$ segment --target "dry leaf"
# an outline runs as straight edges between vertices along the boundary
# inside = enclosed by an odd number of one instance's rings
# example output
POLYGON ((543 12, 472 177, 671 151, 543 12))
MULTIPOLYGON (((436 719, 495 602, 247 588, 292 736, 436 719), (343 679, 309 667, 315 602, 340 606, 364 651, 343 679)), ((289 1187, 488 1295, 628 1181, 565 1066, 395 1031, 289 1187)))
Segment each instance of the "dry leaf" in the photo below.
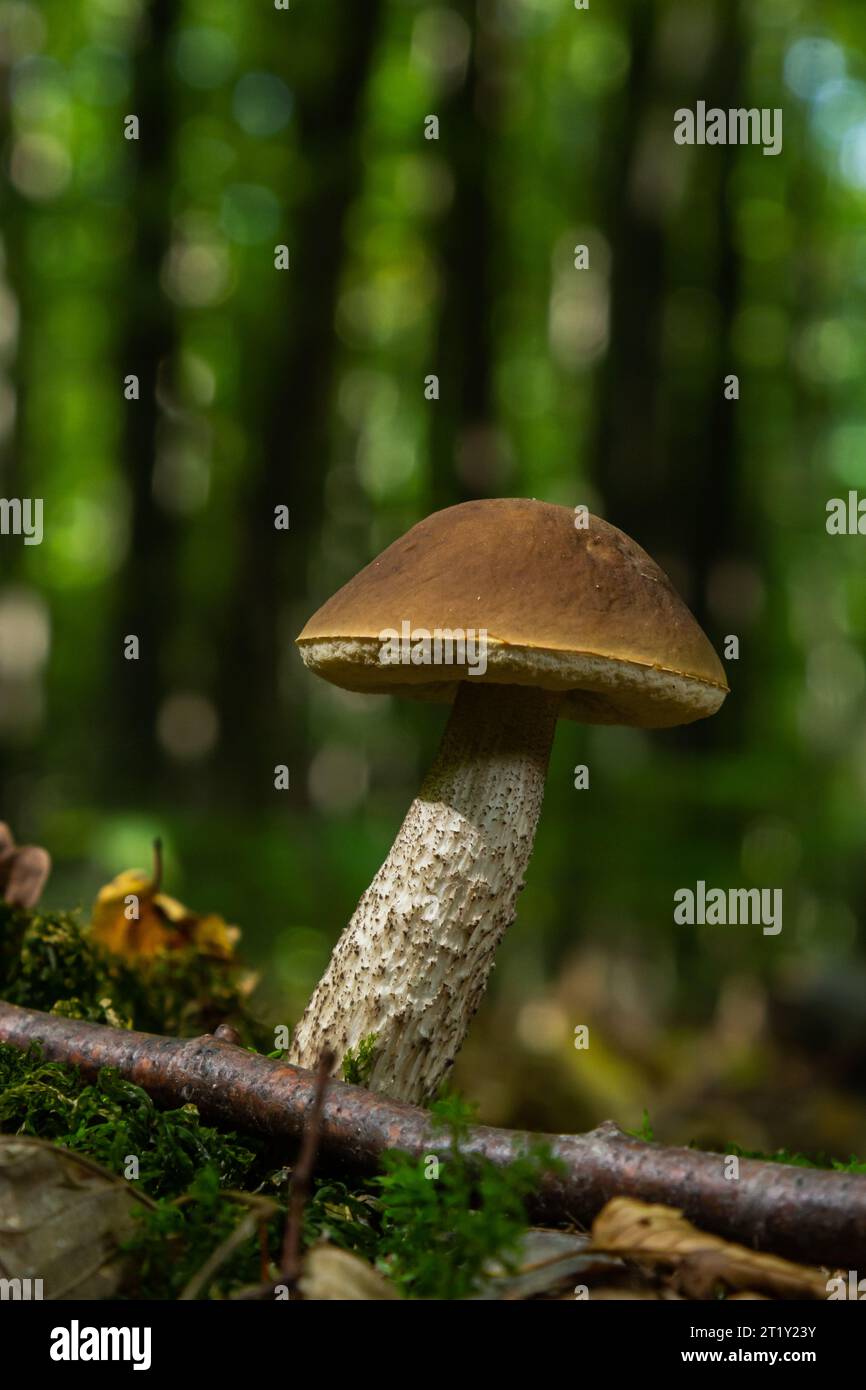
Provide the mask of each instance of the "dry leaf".
POLYGON ((0 896, 11 905, 27 909, 33 909, 38 903, 51 870, 51 859, 46 849, 36 846, 16 846, 9 826, 0 821, 0 896))
POLYGON ((673 1272, 674 1286, 688 1298, 712 1299, 719 1284, 734 1290, 761 1291, 780 1298, 804 1298, 827 1299, 828 1272, 812 1267, 802 1266, 773 1255, 761 1253, 701 1231, 686 1220, 679 1210, 620 1197, 609 1201, 596 1218, 592 1228, 593 1248, 673 1272))
POLYGON ((519 1301, 551 1295, 565 1286, 572 1289, 576 1282, 586 1283, 605 1275, 614 1275, 625 1267, 620 1259, 592 1252, 588 1235, 542 1228, 530 1228, 521 1241, 513 1272, 509 1273, 497 1266, 493 1266, 476 1300, 498 1300, 519 1301))
POLYGON ((305 1300, 350 1301, 393 1300, 399 1297, 393 1285, 369 1264, 360 1258, 334 1245, 320 1244, 312 1248, 305 1257, 299 1283, 300 1290, 305 1300))
POLYGON ((85 1158, 46 1142, 29 1137, 0 1136, 0 1278, 42 1280, 41 1296, 47 1299, 101 1299, 115 1296, 123 1284, 123 1262, 117 1253, 118 1242, 131 1232, 135 1208, 153 1205, 130 1185, 85 1158))
POLYGON ((161 855, 157 844, 155 870, 151 878, 142 870, 126 870, 99 891, 92 914, 92 937, 112 953, 129 958, 151 957, 164 952, 192 945, 202 954, 230 960, 240 934, 238 928, 229 925, 217 914, 198 916, 176 900, 161 892, 161 855))

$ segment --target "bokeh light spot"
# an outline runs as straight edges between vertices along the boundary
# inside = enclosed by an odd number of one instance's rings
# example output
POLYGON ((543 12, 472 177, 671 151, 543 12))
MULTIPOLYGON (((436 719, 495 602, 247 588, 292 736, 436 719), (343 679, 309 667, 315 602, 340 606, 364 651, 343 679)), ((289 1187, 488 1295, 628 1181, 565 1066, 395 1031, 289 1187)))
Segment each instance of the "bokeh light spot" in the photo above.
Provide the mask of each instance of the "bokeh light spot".
POLYGON ((286 84, 276 76, 262 72, 251 72, 240 78, 234 89, 232 105, 234 116, 241 128, 248 134, 258 137, 270 136, 285 128, 292 115, 292 96, 286 84))

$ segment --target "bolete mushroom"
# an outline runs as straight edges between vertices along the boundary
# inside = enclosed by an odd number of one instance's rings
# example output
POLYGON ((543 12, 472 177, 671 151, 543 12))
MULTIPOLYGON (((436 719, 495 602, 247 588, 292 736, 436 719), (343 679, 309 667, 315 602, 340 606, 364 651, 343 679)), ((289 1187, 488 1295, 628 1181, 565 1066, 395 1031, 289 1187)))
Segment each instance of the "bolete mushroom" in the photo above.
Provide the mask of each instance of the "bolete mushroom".
POLYGON ((607 522, 590 516, 584 530, 568 509, 529 499, 472 501, 435 513, 406 533, 330 598, 307 623, 296 642, 309 669, 344 689, 452 702, 452 711, 436 758, 387 856, 341 936, 293 1038, 290 1061, 312 1067, 327 1042, 339 1059, 373 1033, 375 1039, 369 1086, 393 1097, 417 1103, 436 1091, 460 1047, 484 991, 497 948, 511 921, 533 844, 557 718, 652 728, 688 723, 716 712, 728 691, 724 670, 712 646, 662 571, 637 544, 607 522))

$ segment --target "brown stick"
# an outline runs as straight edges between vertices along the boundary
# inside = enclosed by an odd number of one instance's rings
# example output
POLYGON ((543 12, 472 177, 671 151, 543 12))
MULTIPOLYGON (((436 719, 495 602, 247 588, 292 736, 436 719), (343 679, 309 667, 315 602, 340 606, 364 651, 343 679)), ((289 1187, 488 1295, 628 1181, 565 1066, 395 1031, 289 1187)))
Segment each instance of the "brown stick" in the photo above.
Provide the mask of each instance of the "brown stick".
MULTIPOLYGON (((678 1207, 693 1223, 745 1244, 827 1266, 862 1269, 866 1263, 866 1177, 741 1159, 738 1180, 726 1180, 724 1157, 694 1150, 667 1148, 633 1139, 609 1122, 584 1135, 537 1135, 482 1126, 471 1126, 463 1149, 503 1166, 533 1142, 545 1141, 564 1165, 563 1171, 544 1174, 534 1199, 534 1218, 551 1222, 571 1221, 587 1226, 608 1199, 619 1194, 678 1207)), ((49 1059, 77 1064, 88 1077, 109 1065, 168 1107, 192 1101, 209 1121, 291 1142, 304 1134, 317 1082, 312 1072, 266 1059, 213 1036, 177 1040, 59 1018, 0 1002, 0 1041, 22 1049, 38 1041, 49 1059)), ((331 1165, 361 1171, 375 1170, 385 1149, 400 1149, 417 1156, 445 1149, 449 1140, 434 1128, 426 1111, 332 1080, 321 1111, 321 1150, 331 1165)))

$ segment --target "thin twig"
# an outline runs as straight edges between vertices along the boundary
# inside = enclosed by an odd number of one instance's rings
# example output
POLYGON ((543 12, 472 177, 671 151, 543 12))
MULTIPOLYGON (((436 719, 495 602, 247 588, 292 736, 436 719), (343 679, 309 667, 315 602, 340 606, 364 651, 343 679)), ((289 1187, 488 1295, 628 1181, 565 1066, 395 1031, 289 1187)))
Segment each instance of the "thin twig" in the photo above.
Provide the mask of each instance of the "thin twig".
POLYGON ((153 842, 153 873, 151 887, 152 894, 158 893, 161 887, 163 872, 163 847, 161 838, 156 837, 153 842))
POLYGON ((315 1089, 309 1109, 309 1120, 305 1123, 299 1159, 291 1175, 291 1189, 282 1256, 282 1272, 290 1290, 296 1291, 301 1269, 301 1246, 304 1209, 312 1188, 312 1180, 321 1132, 323 1106, 331 1069, 335 1060, 333 1052, 326 1047, 320 1054, 315 1075, 315 1089))
POLYGON ((240 1249, 261 1224, 266 1222, 268 1217, 278 1210, 277 1204, 267 1198, 259 1198, 249 1194, 232 1193, 231 1195, 244 1202, 250 1208, 229 1234, 212 1252, 204 1264, 192 1277, 178 1296, 179 1301, 195 1301, 204 1293, 214 1276, 236 1251, 240 1249))

